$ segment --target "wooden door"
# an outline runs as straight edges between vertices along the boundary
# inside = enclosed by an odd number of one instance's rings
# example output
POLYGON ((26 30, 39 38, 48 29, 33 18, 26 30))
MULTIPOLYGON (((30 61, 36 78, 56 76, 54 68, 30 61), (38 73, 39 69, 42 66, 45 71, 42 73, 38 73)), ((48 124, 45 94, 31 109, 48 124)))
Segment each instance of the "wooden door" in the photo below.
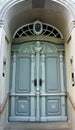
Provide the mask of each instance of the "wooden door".
POLYGON ((66 111, 66 100, 64 83, 64 79, 63 59, 63 52, 61 51, 58 52, 56 46, 50 43, 40 42, 41 41, 37 41, 33 44, 34 43, 29 43, 21 45, 15 49, 16 48, 16 44, 14 47, 11 60, 11 68, 10 87, 10 102, 9 109, 10 107, 9 116, 9 120, 12 121, 65 121, 67 120, 66 111))

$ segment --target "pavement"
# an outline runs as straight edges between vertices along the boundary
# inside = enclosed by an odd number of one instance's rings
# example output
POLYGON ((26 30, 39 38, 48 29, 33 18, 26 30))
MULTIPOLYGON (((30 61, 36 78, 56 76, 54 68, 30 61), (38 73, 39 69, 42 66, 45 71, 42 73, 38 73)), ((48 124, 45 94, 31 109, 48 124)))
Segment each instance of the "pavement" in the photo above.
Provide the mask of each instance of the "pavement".
POLYGON ((40 123, 41 122, 33 123, 19 122, 11 122, 9 123, 8 123, 4 130, 72 130, 70 124, 67 122, 54 122, 40 123))

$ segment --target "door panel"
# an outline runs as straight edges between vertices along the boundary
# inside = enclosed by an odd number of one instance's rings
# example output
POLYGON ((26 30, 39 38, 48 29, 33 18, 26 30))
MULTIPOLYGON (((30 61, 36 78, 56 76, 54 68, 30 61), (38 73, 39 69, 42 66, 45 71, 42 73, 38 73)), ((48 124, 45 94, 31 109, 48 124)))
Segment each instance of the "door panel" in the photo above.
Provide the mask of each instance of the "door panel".
POLYGON ((20 98, 22 97, 18 97, 15 99, 16 105, 16 115, 19 116, 29 116, 30 114, 30 99, 28 98, 22 98, 24 97, 20 98))
POLYGON ((16 84, 15 83, 16 87, 16 92, 21 92, 25 93, 26 91, 26 93, 30 91, 30 72, 31 74, 30 65, 30 58, 24 57, 18 57, 16 60, 16 82, 15 80, 16 84))
POLYGON ((47 98, 47 116, 57 116, 61 115, 61 103, 60 102, 61 98, 59 97, 51 97, 53 96, 47 98))
POLYGON ((58 58, 56 57, 49 57, 47 58, 46 59, 46 91, 49 92, 59 92, 60 90, 60 82, 59 69, 60 68, 58 58))

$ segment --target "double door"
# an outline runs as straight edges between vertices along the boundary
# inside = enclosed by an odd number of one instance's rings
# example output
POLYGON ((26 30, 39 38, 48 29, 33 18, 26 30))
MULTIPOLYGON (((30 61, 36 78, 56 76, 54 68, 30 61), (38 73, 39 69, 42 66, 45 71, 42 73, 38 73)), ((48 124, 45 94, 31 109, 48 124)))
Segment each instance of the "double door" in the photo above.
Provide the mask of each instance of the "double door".
POLYGON ((37 43, 31 44, 21 45, 21 46, 18 51, 15 51, 15 48, 12 55, 11 72, 11 77, 10 100, 10 104, 9 109, 10 107, 9 116, 9 120, 12 121, 60 121, 64 120, 63 121, 67 120, 66 111, 66 102, 65 91, 63 74, 63 53, 61 52, 58 54, 57 50, 55 46, 49 43, 43 43, 43 44, 39 41, 35 42, 37 43))

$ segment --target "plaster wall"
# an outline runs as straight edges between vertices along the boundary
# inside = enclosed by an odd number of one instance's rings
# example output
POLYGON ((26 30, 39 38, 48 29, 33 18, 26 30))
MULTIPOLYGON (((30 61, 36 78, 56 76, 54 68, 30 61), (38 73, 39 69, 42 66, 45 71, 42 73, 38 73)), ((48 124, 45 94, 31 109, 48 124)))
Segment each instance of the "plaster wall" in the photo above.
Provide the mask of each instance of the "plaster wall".
POLYGON ((67 78, 67 91, 69 94, 71 100, 73 104, 73 105, 72 107, 72 105, 70 101, 69 99, 68 102, 68 116, 69 120, 71 123, 74 130, 75 130, 75 111, 74 107, 73 107, 74 105, 75 106, 75 29, 74 27, 71 33, 70 38, 67 42, 66 44, 65 42, 65 46, 66 58, 66 64, 67 78), (72 71, 74 74, 74 86, 72 86, 72 71), (71 65, 71 61, 72 59, 72 63, 71 65))
POLYGON ((8 98, 9 86, 9 75, 10 61, 10 51, 11 45, 7 38, 6 34, 3 28, 1 28, 0 33, 2 34, 0 40, 0 125, 1 129, 0 130, 3 128, 4 124, 7 124, 5 123, 9 120, 7 119, 8 117, 8 109, 7 111, 8 107, 7 109, 8 106, 8 101, 5 100, 8 98), (4 61, 6 61, 6 65, 4 67, 4 61), (5 107, 6 109, 4 109, 5 107))

